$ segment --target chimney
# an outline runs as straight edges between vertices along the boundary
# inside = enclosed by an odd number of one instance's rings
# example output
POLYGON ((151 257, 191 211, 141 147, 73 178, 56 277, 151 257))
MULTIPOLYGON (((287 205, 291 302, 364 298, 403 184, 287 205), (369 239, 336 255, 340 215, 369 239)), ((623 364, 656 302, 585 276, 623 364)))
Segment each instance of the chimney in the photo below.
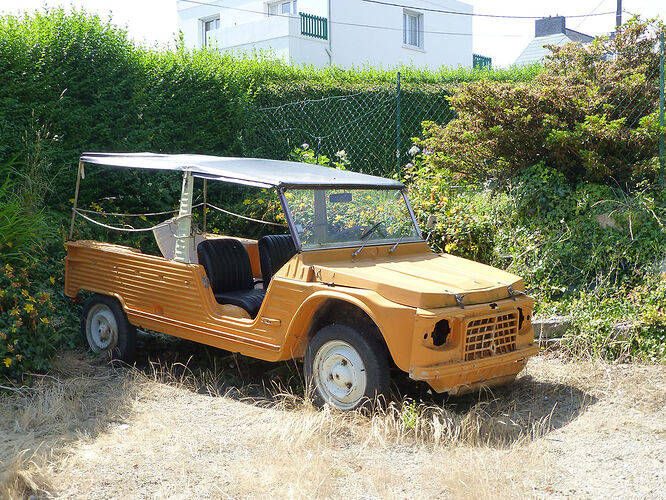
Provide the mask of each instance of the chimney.
POLYGON ((535 21, 535 37, 542 37, 557 34, 564 34, 566 29, 565 24, 565 16, 557 16, 555 17, 551 17, 539 19, 535 21))

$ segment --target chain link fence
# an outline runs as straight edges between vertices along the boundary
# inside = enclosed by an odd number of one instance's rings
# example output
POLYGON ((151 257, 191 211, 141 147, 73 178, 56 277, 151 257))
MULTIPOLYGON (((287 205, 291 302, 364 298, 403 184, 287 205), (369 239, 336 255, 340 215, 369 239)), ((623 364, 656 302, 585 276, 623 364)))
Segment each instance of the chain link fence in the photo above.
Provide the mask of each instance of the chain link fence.
MULTIPOLYGON (((399 72, 395 85, 355 93, 289 102, 277 106, 258 108, 253 111, 251 133, 252 155, 275 158, 288 158, 294 148, 307 144, 318 156, 323 155, 335 160, 337 153, 344 151, 354 170, 374 175, 395 176, 409 160, 408 151, 412 145, 411 138, 420 135, 422 122, 427 120, 443 125, 456 117, 455 112, 450 108, 448 99, 455 89, 450 83, 417 85, 411 82, 401 87, 399 72)), ((605 98, 598 103, 598 111, 609 120, 623 120, 616 123, 625 129, 620 140, 605 146, 614 150, 613 164, 632 166, 649 163, 659 164, 663 176, 664 165, 663 136, 663 51, 663 42, 654 49, 661 50, 662 60, 639 61, 632 81, 622 81, 604 91, 605 98), (651 121, 654 130, 661 126, 658 144, 654 142, 654 134, 649 137, 637 137, 639 124, 651 121)))
POLYGON ((354 170, 369 174, 387 176, 398 173, 406 158, 411 144, 410 138, 420 134, 422 121, 429 120, 445 124, 455 116, 449 106, 447 99, 451 92, 450 85, 429 85, 425 88, 410 87, 401 89, 397 82, 396 86, 316 99, 308 99, 255 110, 252 122, 251 142, 254 155, 287 158, 293 149, 306 144, 319 156, 324 155, 334 160, 337 154, 344 151, 354 170))

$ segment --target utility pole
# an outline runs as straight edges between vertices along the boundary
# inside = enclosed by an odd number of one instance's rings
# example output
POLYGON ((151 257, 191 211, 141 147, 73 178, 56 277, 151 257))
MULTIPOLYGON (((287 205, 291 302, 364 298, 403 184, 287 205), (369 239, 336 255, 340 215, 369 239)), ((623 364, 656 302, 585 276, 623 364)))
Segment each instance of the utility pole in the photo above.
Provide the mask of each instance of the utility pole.
POLYGON ((617 0, 616 19, 616 31, 621 26, 622 22, 622 0, 617 0))

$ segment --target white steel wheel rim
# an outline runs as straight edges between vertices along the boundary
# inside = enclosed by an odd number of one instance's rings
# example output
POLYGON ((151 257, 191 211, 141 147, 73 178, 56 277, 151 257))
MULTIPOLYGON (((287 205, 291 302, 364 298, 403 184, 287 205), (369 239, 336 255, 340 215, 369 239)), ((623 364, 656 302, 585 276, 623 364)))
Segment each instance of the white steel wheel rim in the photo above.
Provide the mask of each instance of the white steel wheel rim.
POLYGON ((86 334, 89 345, 94 352, 99 352, 111 350, 117 346, 118 334, 118 324, 115 316, 109 307, 104 304, 95 304, 90 310, 87 317, 86 334))
POLYGON ((313 364, 313 376, 317 389, 324 400, 339 409, 346 410, 356 407, 365 394, 367 386, 367 378, 366 369, 362 359, 356 349, 346 342, 339 340, 334 340, 326 343, 317 351, 313 364))

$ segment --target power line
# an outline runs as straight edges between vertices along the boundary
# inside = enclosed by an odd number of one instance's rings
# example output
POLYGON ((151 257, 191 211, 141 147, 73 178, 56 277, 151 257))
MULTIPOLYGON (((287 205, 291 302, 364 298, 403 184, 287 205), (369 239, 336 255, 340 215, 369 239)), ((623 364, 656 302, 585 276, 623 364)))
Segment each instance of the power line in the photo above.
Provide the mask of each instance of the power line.
MULTIPOLYGON (((457 36, 483 36, 496 37, 519 38, 528 38, 528 35, 508 34, 479 34, 455 32, 439 31, 424 30, 423 33, 430 34, 448 35, 457 36)), ((200 0, 179 0, 182 2, 206 6, 211 6, 222 9, 252 13, 257 14, 266 15, 266 11, 261 11, 236 7, 226 6, 200 0)), ((328 22, 336 25, 385 30, 403 32, 403 27, 393 27, 344 22, 340 21, 333 21, 329 19, 328 22)), ((271 14, 270 17, 291 17, 291 14, 271 14)))
POLYGON ((584 16, 581 20, 574 28, 575 29, 579 28, 585 21, 586 18, 591 16, 596 10, 600 8, 602 4, 606 2, 606 0, 601 0, 597 6, 586 16, 584 16))
MULTIPOLYGON (((395 3, 378 0, 361 0, 365 2, 382 5, 389 6, 411 9, 418 11, 422 11, 458 15, 476 17, 501 18, 504 19, 541 19, 545 16, 526 16, 506 15, 484 14, 467 12, 463 12, 423 7, 417 7, 409 5, 395 3)), ((593 14, 582 14, 562 16, 568 18, 594 17, 612 14, 616 14, 614 10, 609 12, 605 12, 593 14)))

